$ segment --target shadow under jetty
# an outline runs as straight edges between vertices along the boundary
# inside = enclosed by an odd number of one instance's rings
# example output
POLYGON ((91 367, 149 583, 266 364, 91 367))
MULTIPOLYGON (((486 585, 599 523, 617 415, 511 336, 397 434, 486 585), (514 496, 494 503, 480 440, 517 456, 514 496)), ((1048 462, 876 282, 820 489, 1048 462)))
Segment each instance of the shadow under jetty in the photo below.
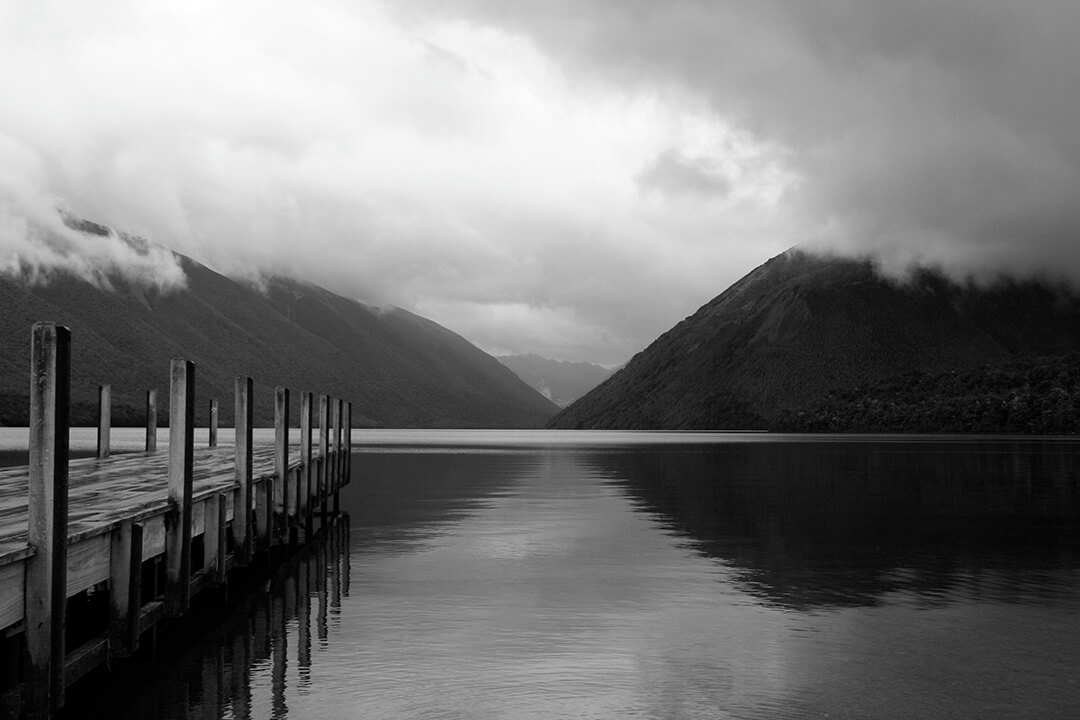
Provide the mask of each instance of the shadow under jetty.
POLYGON ((133 660, 110 671, 103 668, 69 694, 68 702, 59 718, 126 720, 163 720, 195 718, 286 718, 290 693, 307 693, 320 655, 334 639, 342 598, 349 596, 349 516, 344 513, 320 528, 310 543, 283 560, 268 579, 252 577, 249 585, 232 584, 230 597, 210 595, 185 621, 164 631, 133 660), (220 604, 229 606, 223 617, 220 604))

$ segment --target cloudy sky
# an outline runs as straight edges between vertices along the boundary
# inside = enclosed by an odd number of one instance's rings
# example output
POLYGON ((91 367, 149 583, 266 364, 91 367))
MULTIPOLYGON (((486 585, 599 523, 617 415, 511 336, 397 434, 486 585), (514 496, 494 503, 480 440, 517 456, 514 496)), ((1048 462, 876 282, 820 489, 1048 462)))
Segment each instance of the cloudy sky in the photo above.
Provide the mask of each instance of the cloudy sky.
POLYGON ((533 352, 561 359, 618 364, 761 262, 797 243, 877 255, 891 269, 919 260, 986 277, 1000 271, 1080 277, 1080 4, 1072 0, 665 0, 309 0, 305 3, 0 0, 0 272, 27 267, 122 268, 166 287, 179 281, 166 253, 138 259, 116 241, 79 239, 62 230, 53 207, 152 238, 234 276, 291 271, 368 303, 401 306, 436 320, 491 352, 533 352))

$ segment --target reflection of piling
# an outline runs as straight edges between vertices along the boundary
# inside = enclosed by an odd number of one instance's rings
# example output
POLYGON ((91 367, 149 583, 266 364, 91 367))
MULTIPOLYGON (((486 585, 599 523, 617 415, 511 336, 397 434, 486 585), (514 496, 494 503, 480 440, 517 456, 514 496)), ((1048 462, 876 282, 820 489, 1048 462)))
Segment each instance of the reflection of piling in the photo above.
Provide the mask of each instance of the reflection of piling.
MULTIPOLYGON (((195 365, 183 359, 172 360, 167 454, 156 453, 157 391, 147 392, 146 453, 118 454, 110 452, 111 387, 99 388, 97 457, 68 462, 71 332, 52 323, 38 323, 32 335, 29 467, 0 470, 0 497, 7 498, 0 517, 0 716, 8 704, 20 718, 50 718, 63 706, 66 688, 106 662, 157 653, 156 629, 163 620, 187 617, 194 598, 205 588, 226 586, 233 572, 250 564, 253 553, 265 552, 264 568, 278 548, 303 547, 339 525, 327 508, 339 508, 338 492, 349 480, 349 429, 343 426, 352 408, 338 399, 320 395, 318 453, 314 452, 312 394, 301 394, 301 457, 289 457, 289 389, 276 389, 276 443, 256 448, 252 441, 252 379, 236 378, 236 447, 217 447, 217 400, 211 402, 209 447, 194 449, 195 365), (72 601, 85 610, 67 614, 72 601), (313 522, 313 507, 321 509, 319 523, 313 522)), ((285 653, 285 622, 305 615, 310 625, 311 592, 326 593, 325 568, 321 586, 304 567, 305 581, 292 587, 290 598, 274 615, 279 627, 265 631, 275 654, 285 653), (281 642, 270 642, 275 631, 281 642)), ((241 700, 250 682, 235 670, 228 684, 235 717, 250 716, 250 704, 241 700)), ((218 698, 225 695, 224 658, 205 668, 202 685, 218 698)), ((310 630, 299 647, 300 666, 310 669, 310 630)), ((250 647, 233 643, 232 657, 250 663, 250 647)))
POLYGON ((319 602, 319 611, 315 621, 322 647, 328 642, 331 624, 327 622, 327 612, 332 602, 334 577, 344 578, 348 562, 348 515, 343 515, 323 523, 307 544, 282 564, 271 582, 252 594, 237 607, 226 632, 232 634, 217 642, 207 643, 202 659, 203 705, 194 709, 209 718, 213 712, 218 718, 229 713, 238 720, 248 720, 252 715, 252 707, 269 703, 271 717, 288 716, 290 692, 305 693, 311 688, 311 670, 319 655, 312 651, 312 600, 319 602), (225 646, 230 649, 227 671, 208 683, 211 667, 216 668, 217 656, 225 646), (298 681, 294 688, 289 685, 289 645, 296 642, 295 658, 298 681), (253 686, 265 687, 268 673, 269 687, 261 698, 253 697, 253 686), (260 683, 252 679, 257 675, 263 679, 260 683), (214 698, 211 691, 219 692, 220 697, 214 698))

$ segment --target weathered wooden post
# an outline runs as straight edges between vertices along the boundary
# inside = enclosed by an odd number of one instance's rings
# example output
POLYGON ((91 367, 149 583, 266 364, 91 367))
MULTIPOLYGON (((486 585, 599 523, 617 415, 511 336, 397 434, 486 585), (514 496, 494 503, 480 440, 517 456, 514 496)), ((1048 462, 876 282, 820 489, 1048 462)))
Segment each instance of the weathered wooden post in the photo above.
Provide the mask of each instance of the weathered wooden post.
POLYGON ((334 404, 334 430, 332 436, 335 450, 334 455, 333 504, 333 511, 335 515, 340 514, 339 495, 345 462, 342 451, 343 427, 343 402, 342 398, 336 398, 334 404))
POLYGON ((329 464, 328 460, 329 436, 330 398, 326 395, 320 395, 319 408, 319 419, 320 431, 319 444, 320 458, 318 478, 318 494, 320 502, 320 512, 324 519, 327 514, 327 497, 329 464))
POLYGON ((100 385, 98 389, 97 441, 97 458, 107 458, 110 453, 111 409, 111 385, 100 385))
POLYGON ((128 657, 138 649, 140 612, 141 608, 141 587, 143 543, 143 524, 126 520, 112 533, 111 542, 109 607, 110 611, 109 652, 111 657, 128 657))
POLYGON ((171 363, 169 473, 168 497, 172 509, 166 517, 166 552, 167 556, 166 613, 167 617, 177 617, 188 609, 190 596, 191 542, 195 377, 194 363, 181 358, 174 358, 171 363))
POLYGON ((36 323, 32 331, 29 447, 28 540, 35 553, 26 560, 24 621, 26 645, 25 692, 24 705, 28 718, 48 718, 64 701, 66 581, 67 571, 68 465, 70 396, 70 329, 53 323, 36 323))
POLYGON ((234 508, 233 531, 237 550, 236 554, 242 564, 250 561, 251 549, 252 470, 252 431, 253 409, 251 401, 253 389, 253 380, 249 377, 236 376, 235 381, 235 411, 234 415, 235 441, 235 477, 238 487, 238 495, 234 508))
POLYGON ((205 502, 203 546, 204 550, 204 571, 211 585, 222 585, 226 579, 225 565, 227 545, 226 537, 227 519, 227 499, 225 493, 217 493, 207 498, 205 502))
POLYGON ((345 422, 345 432, 344 449, 345 463, 344 484, 348 484, 351 480, 352 450, 352 401, 346 403, 345 422))
POLYGON ((208 439, 208 447, 217 447, 219 405, 217 399, 210 399, 209 414, 208 439))
POLYGON ((289 412, 289 389, 285 387, 277 387, 275 393, 275 474, 273 482, 273 505, 275 517, 280 518, 278 522, 281 529, 281 536, 286 535, 296 510, 290 507, 289 497, 288 456, 289 412))
POLYGON ((145 450, 148 452, 156 451, 157 445, 156 441, 157 437, 157 389, 147 390, 146 397, 146 431, 145 450))
POLYGON ((301 417, 300 421, 301 457, 300 481, 298 485, 298 497, 297 508, 299 517, 303 519, 305 531, 305 542, 310 539, 312 528, 311 497, 312 491, 312 410, 313 394, 309 392, 301 392, 301 417))
POLYGON ((255 496, 255 524, 256 546, 259 550, 269 550, 272 543, 272 532, 273 484, 270 478, 263 478, 253 491, 255 496))

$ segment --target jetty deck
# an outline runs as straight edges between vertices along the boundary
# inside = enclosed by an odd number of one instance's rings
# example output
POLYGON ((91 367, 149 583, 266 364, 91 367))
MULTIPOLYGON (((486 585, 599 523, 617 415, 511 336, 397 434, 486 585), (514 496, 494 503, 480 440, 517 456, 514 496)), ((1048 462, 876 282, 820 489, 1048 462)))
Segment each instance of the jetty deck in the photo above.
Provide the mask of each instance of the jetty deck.
MULTIPOLYGON (((69 543, 108 531, 122 520, 146 519, 165 514, 168 509, 168 455, 163 452, 132 452, 103 458, 82 458, 69 461, 69 502, 68 529, 69 543)), ((27 534, 29 472, 26 466, 0 469, 0 567, 31 554, 27 534)), ((230 445, 195 449, 193 472, 193 501, 199 503, 209 495, 235 489, 236 483, 234 469, 235 451, 230 445)), ((253 448, 253 481, 258 484, 274 477, 274 448, 268 445, 253 448)), ((229 499, 227 518, 232 521, 233 507, 229 499)), ((0 613, 0 627, 4 624, 0 613)))
POLYGON ((160 623, 186 615, 193 597, 205 589, 226 586, 234 569, 269 566, 270 553, 310 543, 339 513, 339 492, 351 477, 351 404, 329 396, 300 393, 299 428, 289 428, 290 389, 276 387, 274 442, 254 446, 252 430, 252 379, 238 375, 235 386, 235 444, 217 446, 217 400, 211 404, 210 447, 194 448, 194 364, 175 358, 171 366, 168 447, 156 448, 156 391, 147 392, 147 451, 112 455, 109 446, 109 387, 101 387, 97 457, 69 460, 70 331, 51 323, 34 325, 31 364, 29 466, 0 469, 0 708, 23 718, 51 718, 64 705, 65 689, 112 659, 130 658, 139 651, 140 637, 160 623), (299 430, 299 446, 289 444, 290 430, 299 430))

